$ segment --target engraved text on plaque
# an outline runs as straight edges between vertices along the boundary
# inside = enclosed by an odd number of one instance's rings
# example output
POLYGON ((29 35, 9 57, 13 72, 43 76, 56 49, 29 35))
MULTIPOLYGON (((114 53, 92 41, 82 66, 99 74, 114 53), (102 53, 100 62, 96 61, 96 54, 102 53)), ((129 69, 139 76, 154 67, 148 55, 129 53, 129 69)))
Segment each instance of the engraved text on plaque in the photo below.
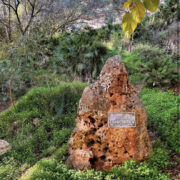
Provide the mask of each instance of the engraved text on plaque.
POLYGON ((108 113, 108 127, 125 127, 123 128, 128 127, 136 127, 136 122, 135 113, 133 112, 123 112, 119 113, 108 113))

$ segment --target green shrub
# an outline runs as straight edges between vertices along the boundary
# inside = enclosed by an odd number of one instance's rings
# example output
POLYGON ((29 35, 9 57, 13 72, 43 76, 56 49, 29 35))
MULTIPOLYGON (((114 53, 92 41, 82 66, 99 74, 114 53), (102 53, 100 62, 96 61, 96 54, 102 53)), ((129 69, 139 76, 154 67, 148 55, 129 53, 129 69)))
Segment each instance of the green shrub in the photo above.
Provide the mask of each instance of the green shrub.
POLYGON ((137 163, 132 160, 125 162, 124 166, 114 167, 112 171, 103 171, 87 170, 79 171, 81 170, 68 169, 66 165, 61 162, 59 162, 55 159, 51 157, 51 158, 41 160, 27 172, 22 176, 22 180, 26 180, 45 179, 50 180, 54 179, 75 180, 87 180, 91 179, 98 180, 115 180, 113 179, 130 180, 132 179, 137 180, 145 179, 154 180, 168 180, 169 178, 164 174, 159 171, 158 171, 157 167, 150 166, 149 164, 145 162, 137 163))
POLYGON ((132 76, 133 81, 137 81, 143 80, 146 86, 151 87, 155 87, 172 86, 178 83, 178 72, 176 71, 177 67, 177 65, 172 61, 172 57, 165 52, 165 50, 161 50, 157 47, 156 46, 144 45, 140 44, 134 48, 132 53, 124 53, 122 54, 124 63, 125 63, 127 69, 130 76, 132 76), (137 73, 139 78, 134 78, 133 76, 138 76, 136 75, 137 73), (138 75, 141 74, 141 76, 138 75))
MULTIPOLYGON (((58 146, 63 145, 61 144, 67 142, 71 134, 72 130, 73 129, 66 128, 61 129, 63 130, 57 131, 53 131, 53 142, 55 146, 58 146)), ((74 123, 73 124, 74 126, 74 123)))
POLYGON ((169 179, 166 175, 159 172, 157 168, 149 166, 146 162, 136 163, 135 161, 131 160, 130 161, 126 161, 124 166, 117 167, 113 168, 113 174, 112 179, 117 179, 119 178, 124 180, 128 179, 141 180, 145 179, 154 180, 167 180, 169 179))
POLYGON ((164 171, 170 163, 169 151, 168 151, 166 146, 164 146, 164 144, 159 140, 157 140, 153 145, 153 149, 151 153, 150 158, 148 161, 149 165, 152 167, 156 167, 161 170, 164 171))
POLYGON ((51 146, 46 149, 42 151, 41 157, 46 157, 51 155, 56 151, 56 147, 55 146, 51 146))
POLYGON ((5 44, 3 48, 6 50, 0 58, 0 101, 8 100, 9 96, 8 92, 11 87, 14 96, 19 97, 25 94, 29 88, 36 86, 41 87, 48 87, 57 86, 61 80, 67 81, 78 80, 82 80, 87 81, 97 77, 105 61, 109 55, 110 51, 106 48, 101 41, 104 35, 109 36, 112 30, 117 29, 110 25, 108 27, 97 30, 87 29, 86 31, 78 33, 63 33, 58 36, 48 40, 42 35, 38 34, 33 34, 29 36, 25 36, 7 48, 5 44), (107 32, 107 35, 103 32, 107 32))
MULTIPOLYGON (((3 137, 7 135, 13 135, 11 131, 9 131, 11 126, 13 122, 16 122, 18 127, 16 128, 21 128, 17 132, 21 131, 22 126, 26 134, 31 130, 36 130, 32 122, 34 118, 38 118, 39 123, 46 128, 46 131, 48 131, 48 128, 54 128, 54 126, 62 128, 63 127, 71 127, 70 125, 74 124, 74 120, 69 118, 75 117, 74 112, 75 114, 78 104, 78 102, 81 96, 83 89, 88 85, 79 82, 67 83, 61 82, 60 86, 53 88, 35 88, 31 90, 28 94, 20 99, 15 105, 16 111, 12 107, 8 110, 0 114, 0 130, 1 132, 0 137, 3 137), (28 125, 28 128, 23 127, 28 125), (60 123, 57 125, 58 121, 60 123), (68 117, 67 119, 66 114, 68 117)), ((39 134, 43 132, 39 130, 39 134)))
POLYGON ((138 56, 138 55, 134 53, 125 52, 122 54, 122 58, 125 65, 127 69, 129 75, 135 75, 133 74, 140 72, 141 74, 139 67, 140 67, 142 63, 141 56, 138 56))
POLYGON ((147 111, 148 115, 148 127, 153 129, 156 130, 161 137, 162 140, 166 141, 171 148, 173 150, 177 152, 178 153, 180 153, 180 122, 178 118, 178 97, 174 96, 172 92, 158 92, 158 90, 144 88, 141 92, 141 98, 144 105, 147 111))
POLYGON ((136 73, 130 76, 129 77, 130 82, 134 85, 136 85, 138 83, 142 83, 142 79, 144 79, 144 75, 141 73, 136 73))
POLYGON ((54 158, 58 161, 65 161, 66 159, 67 154, 68 156, 68 145, 67 144, 63 144, 61 147, 61 148, 58 149, 54 154, 54 158))
POLYGON ((103 172, 91 170, 80 171, 72 169, 68 169, 66 165, 61 162, 59 162, 55 159, 51 157, 51 158, 41 160, 26 173, 22 176, 21 180, 34 180, 38 179, 51 180, 56 180, 60 179, 65 180, 87 180, 91 179, 102 180, 103 178, 103 172))
POLYGON ((50 59, 49 66, 53 66, 57 68, 56 71, 57 72, 66 74, 73 79, 76 77, 84 81, 87 81, 97 77, 99 75, 101 68, 105 61, 108 54, 108 50, 99 40, 95 34, 94 30, 89 30, 85 32, 76 33, 72 34, 65 34, 60 37, 59 38, 59 44, 56 49, 53 57, 50 59))

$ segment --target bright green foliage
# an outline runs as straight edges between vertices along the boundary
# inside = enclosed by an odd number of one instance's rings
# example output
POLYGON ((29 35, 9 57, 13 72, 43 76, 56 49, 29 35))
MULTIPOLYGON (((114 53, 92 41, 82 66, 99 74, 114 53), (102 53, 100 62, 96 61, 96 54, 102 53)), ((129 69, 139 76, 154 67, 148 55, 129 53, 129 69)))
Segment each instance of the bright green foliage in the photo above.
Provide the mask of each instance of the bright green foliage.
POLYGON ((178 72, 175 71, 176 65, 177 64, 173 64, 172 60, 168 57, 164 57, 161 59, 157 57, 146 63, 144 70, 146 72, 145 77, 145 81, 148 87, 149 86, 157 86, 161 87, 162 86, 175 85, 178 81, 178 72))
POLYGON ((8 158, 4 158, 3 161, 0 161, 0 179, 3 180, 9 180, 16 179, 18 175, 18 171, 17 167, 18 165, 17 161, 14 160, 14 158, 12 158, 6 157, 8 158))
POLYGON ((170 158, 169 153, 170 153, 168 149, 167 151, 167 146, 166 146, 158 139, 153 145, 153 149, 151 153, 150 158, 148 161, 148 164, 153 167, 156 167, 161 170, 164 171, 170 163, 170 158))
POLYGON ((113 178, 111 179, 116 179, 122 177, 123 180, 130 179, 139 180, 143 179, 156 180, 168 180, 169 178, 165 175, 159 172, 157 168, 158 167, 154 167, 145 162, 141 163, 136 163, 135 161, 131 160, 126 162, 125 161, 125 165, 121 167, 114 168, 113 174, 112 176, 113 178))
POLYGON ((128 0, 128 1, 124 3, 124 9, 127 9, 131 12, 126 12, 124 16, 123 17, 122 23, 123 31, 126 37, 129 38, 133 33, 136 28, 138 23, 141 23, 145 15, 145 11, 146 9, 152 12, 155 12, 159 6, 160 0, 144 0, 144 2, 141 2, 141 0, 128 0))
MULTIPOLYGON (((41 179, 54 180, 58 179, 77 180, 87 180, 91 179, 106 180, 112 180, 120 178, 124 180, 129 179, 133 179, 137 180, 141 179, 160 180, 165 180, 169 178, 161 172, 165 170, 169 164, 169 158, 167 148, 161 142, 157 142, 154 147, 150 158, 147 162, 136 163, 133 161, 127 161, 124 166, 117 167, 110 171, 105 172, 90 170, 79 171, 68 169, 64 162, 66 161, 68 153, 68 145, 66 144, 68 140, 75 121, 76 112, 78 101, 86 84, 74 82, 76 83, 63 83, 59 86, 54 88, 36 88, 32 90, 17 103, 16 104, 16 112, 11 108, 0 115, 1 138, 8 140, 12 145, 12 150, 0 159, 0 176, 4 180, 16 179, 20 174, 24 174, 22 180, 30 180, 41 179), (10 131, 10 127, 14 121, 18 122, 17 127, 14 131, 10 131), (39 118, 39 125, 35 126, 31 123, 34 118, 39 118), (25 169, 29 168, 32 164, 33 165, 25 174, 25 169), (39 161, 40 157, 44 159, 39 161), (49 158, 45 158, 44 157, 52 156, 49 158), (13 173, 8 173, 9 170, 13 173)), ((149 127, 155 126, 162 139, 167 142, 172 149, 178 152, 177 149, 179 145, 177 143, 178 137, 177 118, 175 111, 176 100, 172 94, 165 93, 157 93, 157 91, 148 89, 144 89, 141 94, 143 102, 145 105, 149 114, 149 127), (171 131, 170 135, 166 136, 167 131, 171 131), (171 114, 166 117, 166 112, 171 114), (166 123, 168 122, 167 126, 161 126, 166 123)))
POLYGON ((65 161, 68 153, 68 145, 67 144, 63 144, 62 147, 59 148, 54 154, 54 158, 58 161, 65 161))
POLYGON ((147 111, 148 115, 148 127, 153 129, 157 131, 160 136, 162 140, 166 141, 173 151, 178 152, 176 153, 180 154, 180 122, 178 118, 178 107, 178 97, 173 95, 173 93, 167 92, 158 92, 158 90, 144 89, 143 89, 141 93, 141 98, 144 105, 147 111))
MULTIPOLYGON (((53 88, 36 88, 32 89, 29 93, 20 99, 15 105, 16 112, 12 107, 8 110, 0 114, 0 139, 4 139, 8 141, 12 146, 11 151, 3 156, 0 157, 0 162, 4 163, 5 159, 12 159, 13 157, 13 161, 17 162, 17 167, 21 164, 25 163, 29 164, 33 164, 39 159, 52 154, 58 147, 67 142, 70 136, 72 129, 74 128, 77 108, 79 100, 81 96, 83 89, 88 85, 85 83, 75 82, 71 83, 67 83, 61 82, 60 86, 53 88), (38 122, 35 126, 33 120, 38 118, 38 122)), ((61 154, 56 153, 57 158, 60 158, 61 154)), ((8 164, 7 169, 12 168, 8 164)))
POLYGON ((43 159, 36 164, 31 170, 20 179, 23 180, 34 180, 38 179, 53 180, 89 180, 91 179, 102 180, 103 176, 103 172, 91 170, 83 171, 78 171, 71 169, 73 170, 68 169, 66 165, 64 163, 60 162, 59 162, 53 158, 48 158, 50 159, 43 159), (29 176, 27 175, 30 174, 29 176))
MULTIPOLYGON (((10 110, 3 112, 0 116, 0 130, 1 132, 0 137, 3 137, 10 132, 8 131, 12 123, 16 121, 19 127, 22 127, 23 124, 27 122, 27 126, 32 126, 28 123, 34 118, 44 119, 42 121, 43 125, 46 125, 47 122, 46 117, 52 119, 52 121, 57 121, 58 118, 59 120, 59 126, 62 127, 72 127, 71 114, 75 112, 78 104, 78 101, 81 95, 82 91, 87 84, 84 84, 79 82, 67 83, 61 82, 61 85, 55 88, 35 88, 30 91, 27 95, 23 97, 16 103, 15 108, 16 106, 16 110, 15 112, 12 106, 10 110), (69 114, 69 118, 65 117, 69 114)), ((53 125, 52 123, 52 128, 54 128, 53 125)), ((42 131, 41 129, 40 132, 42 131)))
POLYGON ((56 158, 57 152, 60 156, 60 160, 59 158, 57 159, 53 157, 47 159, 43 159, 40 161, 24 174, 20 180, 26 180, 45 179, 50 180, 54 179, 75 180, 87 180, 91 179, 98 180, 103 180, 103 179, 107 180, 122 179, 122 180, 131 179, 140 180, 138 179, 160 180, 167 180, 169 179, 166 175, 161 173, 161 170, 165 170, 163 169, 167 166, 163 166, 159 167, 159 164, 163 164, 162 160, 165 160, 165 164, 169 162, 167 157, 166 150, 162 147, 161 151, 158 150, 156 146, 154 150, 156 153, 151 155, 150 159, 146 162, 136 163, 136 162, 132 160, 125 162, 125 165, 123 166, 118 167, 114 167, 112 171, 106 171, 102 172, 100 171, 88 170, 80 171, 72 169, 68 169, 67 167, 62 161, 60 162, 62 155, 63 157, 67 154, 66 145, 63 145, 55 154, 56 158), (162 153, 164 153, 165 151, 165 157, 162 157, 162 153))

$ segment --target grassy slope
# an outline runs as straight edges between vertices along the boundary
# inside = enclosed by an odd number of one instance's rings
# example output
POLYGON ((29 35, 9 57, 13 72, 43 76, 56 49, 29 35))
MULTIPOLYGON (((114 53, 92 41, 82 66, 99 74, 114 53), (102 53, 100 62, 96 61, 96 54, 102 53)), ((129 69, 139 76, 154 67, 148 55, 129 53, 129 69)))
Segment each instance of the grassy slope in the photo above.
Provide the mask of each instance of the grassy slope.
POLYGON ((75 124, 76 113, 78 102, 83 90, 88 85, 77 82, 72 83, 63 83, 59 86, 54 88, 37 88, 33 89, 25 96, 20 99, 16 104, 16 112, 12 107, 0 115, 0 129, 1 131, 0 138, 9 141, 12 145, 12 150, 0 158, 0 179, 5 180, 12 179, 16 179, 23 173, 22 180, 48 179, 73 179, 117 179, 119 176, 122 179, 164 179, 169 179, 162 172, 169 173, 166 169, 170 162, 168 154, 172 151, 178 152, 178 134, 179 130, 175 106, 176 108, 177 98, 170 92, 158 92, 157 90, 145 89, 142 90, 141 95, 142 100, 147 110, 149 117, 148 128, 152 127, 156 129, 164 143, 159 140, 156 141, 151 157, 147 162, 136 163, 133 161, 126 162, 124 166, 120 167, 114 168, 112 172, 95 172, 92 170, 83 171, 69 170, 64 162, 65 162, 67 155, 67 144, 71 131, 75 124), (36 126, 32 123, 35 118, 39 120, 36 126), (14 124, 14 128, 12 128, 12 124, 14 124))
POLYGON ((28 94, 23 97, 15 104, 16 110, 11 107, 10 109, 0 114, 0 139, 4 139, 8 141, 12 146, 12 150, 7 154, 0 157, 0 179, 12 179, 18 176, 20 168, 25 169, 29 167, 35 163, 40 159, 47 156, 51 155, 57 148, 67 141, 75 124, 75 120, 78 103, 81 96, 83 89, 88 85, 85 83, 76 82, 70 83, 64 83, 62 82, 60 86, 53 88, 35 88, 31 90, 28 94), (14 173, 8 175, 10 170, 14 173), (33 123, 37 120, 37 124, 33 123))

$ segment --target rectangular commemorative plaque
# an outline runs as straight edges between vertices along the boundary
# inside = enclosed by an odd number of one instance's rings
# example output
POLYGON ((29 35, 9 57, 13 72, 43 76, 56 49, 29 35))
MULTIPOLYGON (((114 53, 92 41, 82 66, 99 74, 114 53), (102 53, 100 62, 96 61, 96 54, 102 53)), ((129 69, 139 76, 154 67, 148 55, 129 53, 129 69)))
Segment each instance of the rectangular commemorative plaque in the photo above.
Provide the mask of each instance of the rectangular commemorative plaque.
POLYGON ((135 112, 122 112, 118 113, 108 113, 108 127, 112 128, 113 127, 118 127, 125 128, 136 127, 136 121, 135 112))

